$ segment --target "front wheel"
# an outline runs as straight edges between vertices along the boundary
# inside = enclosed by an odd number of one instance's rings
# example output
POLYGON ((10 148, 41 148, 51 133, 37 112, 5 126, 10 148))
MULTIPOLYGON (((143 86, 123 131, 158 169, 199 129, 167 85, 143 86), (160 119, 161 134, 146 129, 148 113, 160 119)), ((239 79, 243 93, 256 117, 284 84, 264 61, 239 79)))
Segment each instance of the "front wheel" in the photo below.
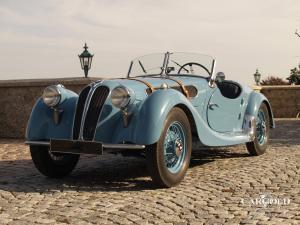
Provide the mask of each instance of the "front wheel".
POLYGON ((52 153, 49 151, 49 147, 45 146, 30 146, 30 150, 32 159, 36 167, 40 173, 48 177, 53 178, 60 178, 69 175, 75 167, 79 159, 79 155, 72 154, 58 153, 52 153))
POLYGON ((270 120, 268 111, 267 107, 265 103, 263 103, 259 108, 256 120, 256 124, 255 137, 253 141, 245 144, 250 155, 255 156, 261 155, 265 153, 268 146, 269 138, 270 124, 270 120))
POLYGON ((168 115, 164 124, 164 127, 162 132, 160 138, 157 143, 146 147, 146 154, 148 169, 153 181, 161 187, 171 187, 177 185, 184 177, 189 166, 192 148, 192 139, 191 130, 190 126, 189 121, 184 111, 179 108, 173 108, 168 115))

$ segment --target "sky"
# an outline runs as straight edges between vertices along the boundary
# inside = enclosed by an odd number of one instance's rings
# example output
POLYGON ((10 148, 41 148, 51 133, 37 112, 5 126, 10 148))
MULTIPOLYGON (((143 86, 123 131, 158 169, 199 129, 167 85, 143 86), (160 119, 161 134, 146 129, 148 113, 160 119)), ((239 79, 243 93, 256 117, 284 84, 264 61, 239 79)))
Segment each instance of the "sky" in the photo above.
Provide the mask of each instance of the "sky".
POLYGON ((84 76, 80 66, 78 56, 82 51, 83 44, 87 42, 90 52, 94 53, 93 64, 88 76, 95 77, 126 77, 130 60, 138 56, 156 52, 174 51, 183 52, 197 52, 212 55, 217 59, 217 70, 225 73, 227 79, 235 80, 249 85, 254 83, 253 75, 258 67, 263 79, 271 75, 286 78, 289 74, 290 69, 298 65, 300 61, 300 39, 294 33, 297 28, 300 32, 300 0, 211 0, 187 0, 181 1, 167 0, 37 0, 0 0, 0 80, 13 79, 75 77, 84 76))

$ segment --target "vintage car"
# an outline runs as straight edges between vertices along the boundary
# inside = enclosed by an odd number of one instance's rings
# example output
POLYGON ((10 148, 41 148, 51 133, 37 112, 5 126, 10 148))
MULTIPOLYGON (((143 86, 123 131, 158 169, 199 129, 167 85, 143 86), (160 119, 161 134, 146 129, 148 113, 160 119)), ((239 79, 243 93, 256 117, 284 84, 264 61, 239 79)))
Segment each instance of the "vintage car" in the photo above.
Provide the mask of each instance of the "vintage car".
POLYGON ((216 62, 214 58, 206 55, 190 53, 168 53, 152 54, 134 59, 130 64, 127 77, 119 79, 105 79, 94 82, 83 88, 79 95, 60 84, 47 87, 33 108, 28 124, 26 135, 26 142, 30 147, 32 159, 37 169, 47 177, 58 178, 70 174, 77 164, 80 154, 124 153, 124 155, 138 154, 145 157, 152 180, 160 187, 171 187, 182 181, 189 166, 193 142, 200 146, 231 146, 245 143, 250 155, 255 156, 265 153, 268 145, 270 128, 274 128, 272 110, 269 102, 264 95, 236 82, 226 79, 223 72, 216 73, 216 62))

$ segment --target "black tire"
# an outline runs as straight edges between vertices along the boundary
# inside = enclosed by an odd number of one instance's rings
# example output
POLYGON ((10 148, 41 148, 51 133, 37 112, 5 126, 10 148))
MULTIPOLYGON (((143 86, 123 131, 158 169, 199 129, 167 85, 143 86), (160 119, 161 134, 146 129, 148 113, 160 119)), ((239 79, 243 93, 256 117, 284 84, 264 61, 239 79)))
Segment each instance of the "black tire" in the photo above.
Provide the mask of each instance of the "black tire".
POLYGON ((253 141, 251 142, 246 143, 246 146, 248 151, 251 156, 256 156, 264 154, 266 151, 268 146, 270 129, 270 118, 269 114, 268 109, 265 103, 262 103, 259 109, 264 115, 265 119, 266 133, 265 138, 263 143, 259 143, 258 136, 257 132, 258 134, 257 128, 255 132, 255 137, 253 141))
POLYGON ((50 153, 49 148, 46 146, 30 146, 30 150, 32 159, 36 167, 40 173, 48 177, 53 178, 61 178, 70 174, 77 164, 77 163, 79 159, 80 155, 71 154, 55 153, 50 153))
POLYGON ((191 128, 187 117, 183 110, 179 108, 173 108, 169 113, 164 123, 163 131, 162 132, 159 141, 153 145, 147 146, 146 151, 146 156, 148 169, 152 179, 159 187, 171 187, 176 185, 183 180, 189 166, 191 156, 192 146, 192 139, 191 128), (184 157, 178 172, 174 173, 170 172, 166 164, 164 156, 164 145, 165 137, 170 125, 175 122, 180 124, 182 128, 184 137, 185 136, 184 143, 185 147, 185 151, 182 153, 184 157))

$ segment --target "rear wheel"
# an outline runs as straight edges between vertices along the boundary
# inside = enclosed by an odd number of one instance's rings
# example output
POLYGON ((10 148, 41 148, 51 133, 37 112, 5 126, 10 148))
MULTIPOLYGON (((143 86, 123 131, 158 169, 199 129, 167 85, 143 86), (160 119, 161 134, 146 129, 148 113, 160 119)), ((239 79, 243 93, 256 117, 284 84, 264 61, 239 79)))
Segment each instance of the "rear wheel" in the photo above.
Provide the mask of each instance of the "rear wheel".
POLYGON ((69 175, 75 167, 76 166, 80 156, 78 155, 73 154, 57 153, 52 153, 49 151, 49 147, 45 146, 30 146, 30 150, 32 159, 35 165, 39 172, 48 177, 55 178, 60 178, 69 175))
POLYGON ((158 142, 157 143, 147 147, 146 152, 147 159, 148 169, 153 181, 161 187, 171 187, 177 185, 184 177, 189 166, 190 159, 191 155, 192 139, 191 130, 190 126, 189 121, 184 111, 179 108, 175 108, 171 110, 166 119, 162 133, 158 142))
POLYGON ((250 155, 255 156, 261 155, 265 153, 268 146, 269 138, 270 124, 270 120, 268 111, 267 107, 265 103, 263 103, 260 107, 257 115, 256 122, 256 126, 255 137, 253 141, 245 144, 250 155))

